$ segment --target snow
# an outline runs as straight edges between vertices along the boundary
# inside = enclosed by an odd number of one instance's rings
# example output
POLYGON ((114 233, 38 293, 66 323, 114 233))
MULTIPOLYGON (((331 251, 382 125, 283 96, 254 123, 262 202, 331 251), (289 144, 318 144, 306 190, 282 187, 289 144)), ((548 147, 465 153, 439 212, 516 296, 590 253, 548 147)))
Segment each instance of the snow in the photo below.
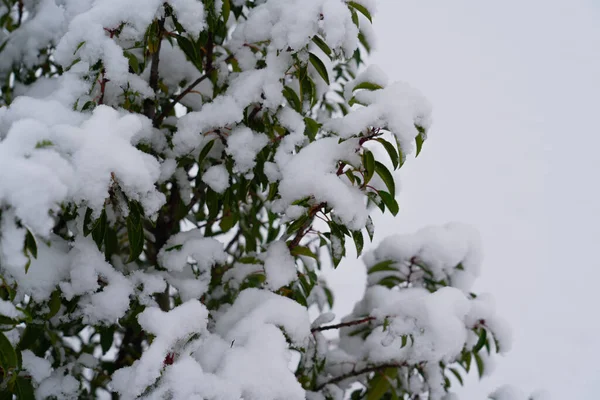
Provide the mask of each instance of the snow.
MULTIPOLYGON (((469 295, 481 263, 478 236, 471 228, 455 223, 388 238, 363 258, 367 269, 391 260, 387 270, 371 273, 365 295, 343 322, 367 318, 368 335, 351 336, 355 326, 341 328, 339 340, 331 340, 319 330, 334 320, 327 308, 327 288, 316 260, 292 255, 284 232, 247 252, 248 227, 264 234, 267 227, 238 224, 242 239, 233 247, 223 245, 232 237, 211 230, 203 219, 208 207, 200 181, 219 194, 220 202, 245 190, 244 183, 256 177, 260 180, 249 192, 258 209, 239 203, 241 213, 255 212, 260 224, 275 215, 277 229, 327 206, 328 217, 354 231, 372 228, 365 191, 342 174, 344 166, 361 170, 364 132, 381 127, 395 135, 405 153, 409 152, 420 128, 429 129, 431 106, 418 91, 403 83, 391 83, 378 67, 368 67, 344 88, 327 84, 309 61, 309 51, 321 58, 330 77, 335 77, 334 67, 357 50, 359 30, 345 0, 262 0, 248 3, 232 0, 233 6, 244 6, 242 18, 231 17, 225 37, 215 37, 213 68, 208 72, 188 61, 176 38, 180 33, 163 0, 42 0, 23 2, 27 10, 22 27, 0 35, 9 39, 0 59, 0 77, 7 78, 15 66, 26 69, 45 61, 38 49, 51 46, 52 62, 62 67, 61 77, 44 76, 30 85, 17 82, 12 103, 0 109, 0 170, 9 172, 0 175, 0 269, 2 280, 15 289, 14 301, 0 300, 0 314, 12 318, 27 318, 25 311, 38 306, 47 313, 50 296, 55 292, 75 307, 61 307, 46 326, 51 331, 62 323, 84 328, 63 338, 79 350, 102 326, 117 327, 117 343, 130 318, 136 318, 145 336, 139 358, 115 371, 106 385, 124 399, 343 399, 349 384, 364 380, 365 375, 340 382, 327 380, 381 362, 423 367, 408 380, 412 392, 428 391, 430 398, 442 398, 444 378, 440 362, 453 363, 464 349, 473 349, 480 328, 495 338, 502 353, 511 347, 511 334, 497 314, 491 297, 469 295), (304 71, 315 81, 316 97, 323 100, 336 89, 357 103, 347 115, 324 115, 303 98, 299 112, 282 94, 285 86, 301 94, 297 73, 304 71), (150 87, 151 57, 139 44, 147 40, 148 27, 159 18, 165 25, 158 68, 159 85, 150 87), (153 102, 163 107, 203 74, 211 75, 179 101, 176 115, 167 117, 162 126, 138 111, 153 102), (108 231, 116 235, 118 253, 108 254, 108 236, 84 235, 85 214, 89 208, 93 220, 106 215, 108 231), (324 124, 314 138, 305 135, 307 117, 324 124), (144 241, 137 259, 126 261, 136 235, 144 241), (143 207, 143 227, 132 227, 134 203, 143 207), (334 52, 330 59, 311 39, 318 34, 334 52), (35 237, 37 258, 23 250, 27 235, 35 237), (314 380, 319 389, 299 380, 298 362, 314 380), (377 283, 390 276, 404 281, 392 290, 377 283), (144 71, 134 71, 126 54, 144 63, 144 71), (210 142, 213 147, 200 165, 194 162, 210 142), (167 294, 169 302, 158 301, 157 293, 167 294), (265 177, 256 170, 259 155, 265 177), (364 83, 381 86, 371 91, 364 83)), ((32 377, 37 397, 76 398, 82 396, 79 374, 101 366, 93 353, 58 350, 60 359, 38 357, 29 350, 22 351, 24 370, 32 377)), ((207 17, 224 5, 218 0, 211 11, 197 0, 167 0, 188 39, 204 43, 207 17)), ((339 236, 330 236, 332 255, 342 259, 346 250, 339 236)), ((370 24, 361 14, 359 27, 371 41, 370 24)), ((12 344, 20 339, 20 327, 7 333, 12 344)), ((374 13, 375 0, 357 1, 374 13)))
POLYGON ((267 145, 268 139, 265 134, 252 132, 249 128, 243 127, 232 131, 227 141, 227 151, 233 158, 235 162, 235 166, 236 170, 244 174, 254 168, 256 155, 267 145))
POLYGON ((351 186, 339 178, 336 174, 339 160, 353 164, 359 162, 359 158, 355 151, 357 144, 357 140, 349 140, 339 143, 337 138, 330 137, 309 144, 287 162, 281 169, 282 177, 279 188, 281 198, 274 206, 278 209, 284 209, 295 201, 313 195, 316 204, 324 202, 333 208, 333 213, 349 228, 353 230, 359 230, 365 226, 368 215, 366 207, 366 197, 358 188, 351 186))
POLYGON ((284 286, 286 286, 296 279, 296 267, 294 259, 291 255, 287 245, 282 241, 277 241, 270 245, 267 251, 264 266, 266 277, 266 282, 269 289, 275 291, 284 286))
POLYGON ((224 165, 219 164, 209 167, 202 175, 202 181, 208 185, 211 189, 218 193, 224 193, 229 186, 229 173, 224 165))
POLYGON ((34 381, 39 383, 51 375, 52 371, 51 363, 47 360, 43 358, 37 357, 32 351, 28 350, 24 350, 22 353, 23 368, 27 371, 34 381))
POLYGON ((119 369, 114 373, 112 383, 114 389, 120 393, 124 399, 132 399, 138 396, 160 376, 163 362, 168 353, 178 341, 188 338, 193 334, 206 331, 208 312, 204 306, 197 300, 191 300, 168 312, 164 312, 155 307, 146 308, 137 318, 142 328, 155 336, 152 343, 139 360, 135 361, 132 366, 119 369))
POLYGON ((414 147, 414 139, 419 133, 415 125, 421 126, 427 131, 431 124, 431 106, 421 93, 404 82, 395 82, 384 88, 376 91, 362 90, 354 95, 357 101, 365 106, 357 109, 345 116, 338 118, 334 118, 324 124, 324 129, 331 130, 337 133, 342 137, 347 138, 364 131, 370 127, 377 127, 384 128, 392 132, 398 140, 404 154, 410 154, 414 147))

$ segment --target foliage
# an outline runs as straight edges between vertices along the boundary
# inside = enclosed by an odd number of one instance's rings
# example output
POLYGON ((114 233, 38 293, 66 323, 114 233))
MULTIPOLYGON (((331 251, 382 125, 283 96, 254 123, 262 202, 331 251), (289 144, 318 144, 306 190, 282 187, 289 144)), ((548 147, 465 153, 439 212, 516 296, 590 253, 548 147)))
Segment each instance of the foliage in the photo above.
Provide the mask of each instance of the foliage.
POLYGON ((450 225, 413 236, 391 238, 365 257, 370 279, 365 297, 340 324, 330 324, 334 296, 320 275, 324 265, 338 266, 351 245, 359 256, 373 237, 372 210, 398 214, 394 171, 402 167, 408 153, 421 151, 430 124, 430 107, 418 92, 402 82, 390 84, 380 70, 364 63, 370 48, 372 3, 368 1, 317 0, 245 1, 238 0, 40 1, 4 0, 0 8, 0 249, 0 398, 84 398, 110 395, 114 398, 307 399, 378 399, 441 399, 474 368, 483 376, 490 355, 504 348, 501 338, 507 338, 489 302, 468 291, 478 272, 477 240, 466 227, 450 225), (299 357, 291 372, 288 368, 290 350, 299 357), (339 346, 326 333, 340 330, 339 346))

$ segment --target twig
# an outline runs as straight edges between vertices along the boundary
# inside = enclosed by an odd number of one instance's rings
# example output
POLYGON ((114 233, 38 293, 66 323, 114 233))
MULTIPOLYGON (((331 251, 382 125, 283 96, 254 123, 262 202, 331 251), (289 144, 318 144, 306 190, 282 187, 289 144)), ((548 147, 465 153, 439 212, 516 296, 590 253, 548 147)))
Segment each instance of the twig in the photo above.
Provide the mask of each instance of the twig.
POLYGON ((167 105, 157 117, 153 118, 153 124, 156 128, 160 127, 161 123, 179 102, 199 84, 203 81, 208 78, 213 69, 213 49, 214 45, 212 33, 209 33, 206 48, 206 52, 204 70, 204 75, 203 75, 197 79, 177 96, 172 102, 167 105))
POLYGON ((342 323, 331 325, 327 325, 314 328, 311 329, 311 333, 328 330, 335 329, 339 329, 345 327, 353 326, 372 321, 376 319, 375 317, 368 317, 358 320, 350 321, 342 323))
POLYGON ((390 363, 386 364, 382 364, 368 367, 358 370, 354 370, 346 374, 341 375, 331 379, 323 383, 316 388, 317 391, 323 389, 326 385, 331 384, 337 383, 349 378, 367 373, 380 371, 389 368, 399 368, 408 365, 405 363, 390 363))
POLYGON ((305 235, 307 230, 311 224, 315 215, 323 207, 328 203, 323 202, 311 208, 309 215, 309 218, 302 226, 297 232, 297 233, 293 240, 288 245, 289 250, 291 250, 297 246, 298 246, 301 240, 305 235))
POLYGON ((153 125, 158 128, 162 122, 167 115, 172 111, 176 104, 177 104, 199 84, 203 81, 209 77, 210 70, 207 70, 206 73, 196 80, 189 86, 184 90, 170 103, 166 106, 164 108, 159 115, 154 118, 153 125))

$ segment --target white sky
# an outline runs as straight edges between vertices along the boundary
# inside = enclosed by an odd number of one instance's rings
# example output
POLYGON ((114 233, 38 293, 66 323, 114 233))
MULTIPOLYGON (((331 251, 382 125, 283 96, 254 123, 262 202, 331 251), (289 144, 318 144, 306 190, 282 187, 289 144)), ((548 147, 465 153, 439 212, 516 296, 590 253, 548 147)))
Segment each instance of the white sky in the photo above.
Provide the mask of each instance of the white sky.
MULTIPOLYGON (((419 158, 408 162, 401 171, 400 216, 376 220, 378 238, 397 232, 411 232, 423 226, 457 220, 478 227, 484 240, 486 260, 476 290, 494 293, 499 311, 511 324, 515 339, 512 351, 499 362, 492 376, 479 382, 474 376, 460 392, 463 399, 484 399, 491 390, 507 382, 528 392, 544 388, 555 399, 597 399, 600 380, 600 296, 596 289, 600 275, 597 251, 600 246, 600 192, 598 186, 600 167, 600 2, 593 0, 471 0, 380 0, 374 23, 378 39, 378 51, 370 60, 386 70, 392 80, 404 80, 422 91, 434 105, 434 126, 419 158)), ((364 288, 364 269, 360 262, 347 260, 329 278, 337 293, 337 315, 348 313, 364 288)))

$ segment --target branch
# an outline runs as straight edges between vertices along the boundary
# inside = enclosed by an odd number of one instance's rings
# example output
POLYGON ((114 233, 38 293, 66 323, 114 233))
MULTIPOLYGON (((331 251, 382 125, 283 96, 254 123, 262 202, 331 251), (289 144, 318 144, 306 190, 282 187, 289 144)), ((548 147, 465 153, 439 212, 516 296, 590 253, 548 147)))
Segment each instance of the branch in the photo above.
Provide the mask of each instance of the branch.
POLYGON ((204 74, 179 94, 172 102, 167 105, 157 117, 153 118, 153 123, 154 127, 158 128, 166 117, 183 98, 189 93, 199 84, 203 81, 208 78, 213 69, 213 49, 214 45, 212 33, 209 32, 206 47, 206 53, 204 69, 204 74))
POLYGON ((205 74, 200 77, 184 90, 170 103, 166 106, 159 115, 154 118, 153 123, 154 127, 159 127, 162 122, 167 115, 172 111, 176 104, 177 104, 200 83, 209 77, 209 73, 213 70, 207 70, 205 74))
POLYGON ((407 363, 390 363, 386 364, 383 364, 366 367, 362 369, 358 370, 354 370, 346 374, 340 375, 329 380, 316 387, 316 391, 322 390, 326 385, 330 384, 334 384, 342 381, 349 378, 361 375, 366 373, 375 372, 389 368, 399 368, 403 366, 407 366, 407 363))
POLYGON ((311 329, 311 333, 327 330, 336 329, 357 325, 364 323, 369 322, 376 319, 375 317, 368 317, 358 320, 350 321, 342 323, 331 325, 322 326, 314 328, 311 329))
POLYGON ((327 203, 323 202, 311 208, 309 215, 309 218, 302 226, 297 232, 297 233, 293 240, 289 243, 288 247, 290 251, 297 246, 298 246, 301 240, 305 235, 307 230, 311 224, 313 219, 316 214, 322 207, 326 206, 327 203))

